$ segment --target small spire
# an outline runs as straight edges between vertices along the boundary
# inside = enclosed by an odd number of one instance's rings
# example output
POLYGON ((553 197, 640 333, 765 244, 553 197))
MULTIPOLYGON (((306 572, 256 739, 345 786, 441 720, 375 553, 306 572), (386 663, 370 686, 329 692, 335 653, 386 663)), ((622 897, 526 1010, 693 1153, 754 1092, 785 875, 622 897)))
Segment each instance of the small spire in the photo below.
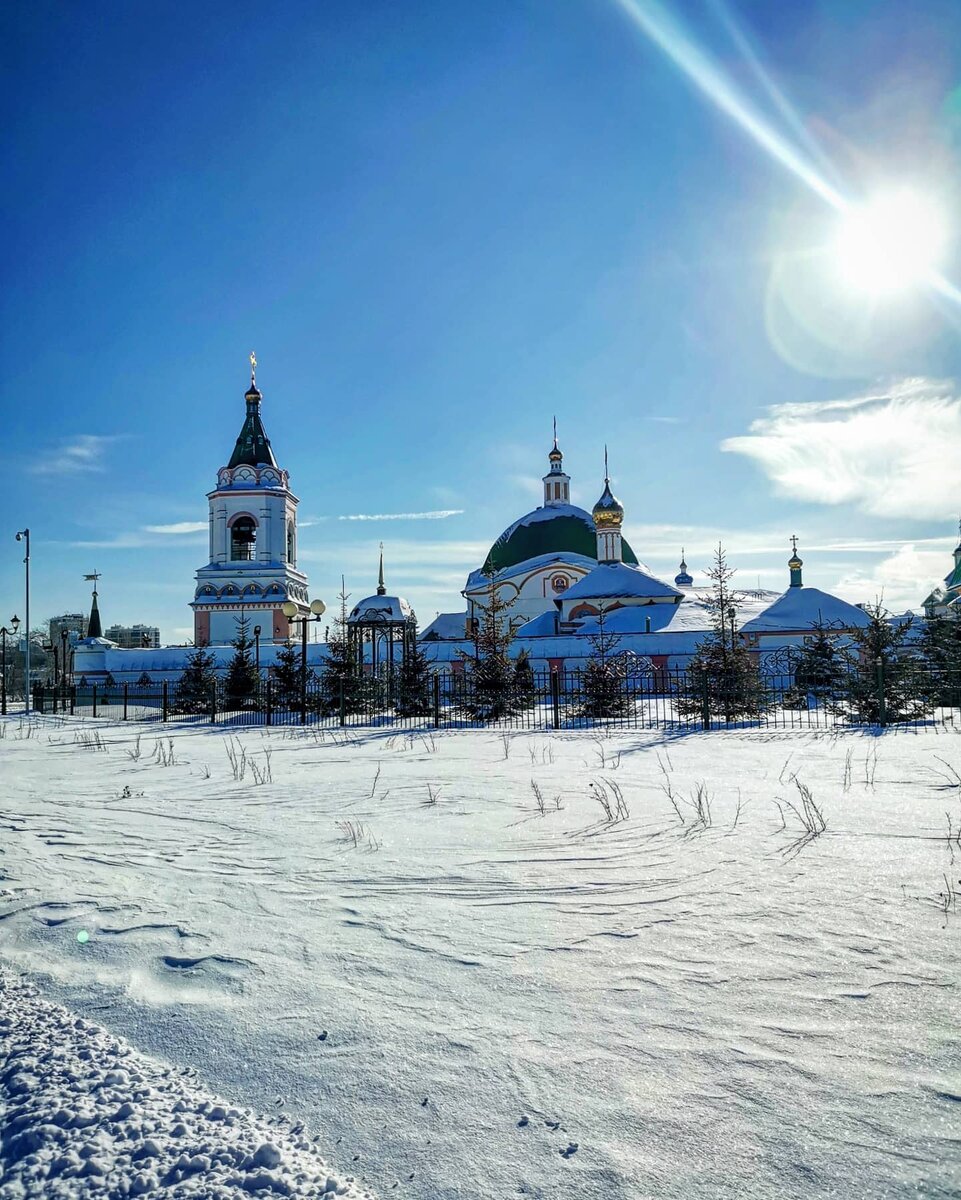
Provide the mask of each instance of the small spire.
POLYGON ((793 534, 791 538, 792 548, 792 555, 788 563, 790 574, 790 587, 798 587, 802 586, 802 572, 803 562, 800 558, 797 552, 797 536, 793 534))
MULTIPOLYGON (((554 449, 558 449, 557 442, 557 425, 556 414, 553 418, 553 443, 554 449)), ((959 521, 959 528, 961 528, 961 521, 959 521)))
POLYGON ((250 353, 249 358, 251 369, 251 383, 252 387, 256 387, 255 380, 257 361, 255 353, 252 349, 250 353))
POLYGON ((609 483, 608 451, 607 445, 605 443, 604 452, 604 473, 605 483, 609 483))
POLYGON ((384 574, 383 541, 380 545, 379 574, 378 579, 377 595, 386 595, 386 590, 384 574))
POLYGON ((92 602, 86 637, 91 638, 97 638, 102 637, 102 626, 98 604, 97 582, 102 574, 96 571, 84 576, 85 580, 93 582, 92 602))

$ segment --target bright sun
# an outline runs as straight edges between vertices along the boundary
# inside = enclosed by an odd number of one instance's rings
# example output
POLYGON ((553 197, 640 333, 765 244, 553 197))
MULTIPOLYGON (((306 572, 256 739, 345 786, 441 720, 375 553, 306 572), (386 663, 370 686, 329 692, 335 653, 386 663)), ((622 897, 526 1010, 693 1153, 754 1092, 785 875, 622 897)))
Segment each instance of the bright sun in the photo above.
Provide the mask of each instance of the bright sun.
POLYGON ((947 243, 947 229, 943 214, 931 199, 906 189, 882 195, 864 205, 850 208, 844 215, 834 243, 836 264, 845 283, 851 288, 877 297, 886 296, 909 289, 929 277, 938 268, 947 243))

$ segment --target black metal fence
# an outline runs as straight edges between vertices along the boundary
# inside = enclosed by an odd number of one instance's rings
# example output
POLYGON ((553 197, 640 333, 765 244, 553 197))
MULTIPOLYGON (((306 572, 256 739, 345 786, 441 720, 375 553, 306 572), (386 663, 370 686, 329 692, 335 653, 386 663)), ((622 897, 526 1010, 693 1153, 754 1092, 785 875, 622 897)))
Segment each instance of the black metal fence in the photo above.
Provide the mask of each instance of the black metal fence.
POLYGON ((34 709, 41 714, 64 713, 136 721, 282 725, 295 723, 347 727, 448 728, 486 727, 541 730, 595 727, 688 731, 746 727, 792 729, 895 725, 961 727, 961 676, 949 676, 918 666, 908 684, 903 677, 888 677, 879 665, 853 670, 827 688, 803 689, 792 674, 709 675, 689 669, 664 669, 607 682, 601 690, 582 672, 530 672, 506 695, 494 694, 469 672, 435 675, 414 692, 402 691, 394 679, 365 677, 327 688, 312 678, 305 689, 287 691, 267 677, 247 696, 231 695, 223 678, 186 697, 176 682, 146 685, 104 683, 56 688, 37 686, 34 691, 34 709))

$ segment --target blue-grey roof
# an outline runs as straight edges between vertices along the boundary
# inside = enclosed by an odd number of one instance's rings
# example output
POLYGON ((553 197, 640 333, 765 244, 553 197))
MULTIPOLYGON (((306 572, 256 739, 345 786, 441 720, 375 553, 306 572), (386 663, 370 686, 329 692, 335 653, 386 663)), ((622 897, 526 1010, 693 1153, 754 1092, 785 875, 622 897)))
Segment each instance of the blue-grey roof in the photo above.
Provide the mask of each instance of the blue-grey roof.
POLYGON ((586 576, 575 584, 563 594, 563 600, 582 599, 600 599, 679 598, 684 594, 673 586, 658 579, 637 567, 622 563, 605 563, 597 566, 586 576))

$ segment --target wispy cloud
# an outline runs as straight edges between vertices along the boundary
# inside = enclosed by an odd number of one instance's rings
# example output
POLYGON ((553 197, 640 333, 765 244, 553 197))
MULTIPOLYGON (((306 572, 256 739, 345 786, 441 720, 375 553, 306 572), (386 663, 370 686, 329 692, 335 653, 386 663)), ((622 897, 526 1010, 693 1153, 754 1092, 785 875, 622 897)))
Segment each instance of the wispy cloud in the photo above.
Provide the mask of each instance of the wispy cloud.
POLYGON ((961 400, 948 383, 925 379, 904 380, 884 395, 874 394, 821 403, 776 405, 752 425, 749 434, 725 439, 720 449, 753 458, 782 494, 811 502, 834 505, 848 503, 871 515, 889 518, 946 518, 953 513, 961 487, 961 400))
POLYGON ((462 514, 465 510, 459 509, 445 509, 432 511, 416 512, 369 514, 352 514, 340 515, 337 519, 341 521, 381 521, 404 520, 439 520, 462 514))
POLYGON ((677 424, 686 423, 685 419, 677 416, 668 416, 657 415, 653 416, 648 416, 644 419, 657 423, 672 424, 677 424))
POLYGON ((82 434, 60 441, 56 446, 40 451, 36 460, 28 469, 33 474, 74 474, 105 471, 103 459, 109 444, 121 439, 119 435, 92 435, 82 434))
POLYGON ((208 522, 192 521, 185 521, 163 525, 149 525, 143 527, 144 532, 161 535, 182 535, 208 532, 208 522))

